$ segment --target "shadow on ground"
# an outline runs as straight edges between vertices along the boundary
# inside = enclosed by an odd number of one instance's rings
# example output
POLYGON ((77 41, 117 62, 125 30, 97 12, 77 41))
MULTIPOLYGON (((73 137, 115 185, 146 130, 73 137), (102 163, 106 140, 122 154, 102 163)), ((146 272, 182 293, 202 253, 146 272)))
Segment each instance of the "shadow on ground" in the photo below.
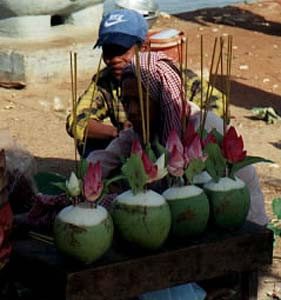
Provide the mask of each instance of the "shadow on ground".
POLYGON ((174 16, 183 20, 193 22, 201 26, 208 26, 207 22, 208 23, 212 23, 230 26, 239 27, 245 29, 276 36, 281 36, 281 23, 273 22, 266 19, 264 17, 246 10, 236 7, 228 6, 221 8, 213 8, 203 9, 191 12, 176 14, 174 16))
MULTIPOLYGON (((281 96, 273 93, 267 92, 263 90, 232 80, 230 81, 231 88, 231 92, 230 103, 233 105, 247 109, 251 109, 254 107, 272 107, 281 116, 281 96)), ((216 80, 215 86, 220 90, 225 92, 227 90, 224 88, 225 82, 225 76, 217 75, 216 80)))

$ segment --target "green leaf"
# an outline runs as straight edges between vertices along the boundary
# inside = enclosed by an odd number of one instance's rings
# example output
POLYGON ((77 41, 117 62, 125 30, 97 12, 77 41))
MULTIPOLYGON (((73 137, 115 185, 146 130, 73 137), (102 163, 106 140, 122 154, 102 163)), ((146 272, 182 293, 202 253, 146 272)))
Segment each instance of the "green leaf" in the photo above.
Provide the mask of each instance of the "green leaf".
POLYGON ((215 128, 214 127, 211 131, 211 133, 216 137, 217 143, 220 145, 221 144, 223 139, 223 135, 215 128))
POLYGON ((189 164, 186 170, 185 171, 185 175, 189 183, 192 184, 194 176, 201 173, 204 169, 205 168, 205 164, 202 160, 198 159, 193 159, 189 164))
POLYGON ((77 176, 79 179, 83 179, 86 174, 88 168, 88 164, 89 164, 87 160, 85 159, 81 159, 78 165, 77 176))
POLYGON ((200 126, 196 131, 199 135, 199 137, 201 135, 201 137, 202 140, 205 139, 208 133, 206 129, 203 129, 202 134, 202 136, 200 130, 200 126))
POLYGON ((256 163, 262 162, 273 163, 273 161, 256 156, 246 156, 246 157, 243 161, 233 164, 230 171, 229 175, 230 177, 234 177, 235 173, 242 168, 249 165, 256 163))
POLYGON ((65 181, 63 182, 55 182, 51 183, 52 185, 67 193, 68 193, 67 187, 66 186, 65 181))
POLYGON ((149 158, 152 162, 155 162, 156 160, 157 159, 155 154, 151 147, 151 145, 149 142, 145 147, 145 151, 147 154, 149 158))
POLYGON ((62 193, 62 189, 55 185, 53 184, 56 183, 65 183, 66 178, 60 174, 52 172, 40 172, 34 175, 34 180, 37 188, 40 193, 48 195, 58 195, 62 193))
MULTIPOLYGON (((167 149, 159 142, 158 138, 156 138, 154 144, 156 148, 157 154, 156 152, 157 156, 158 157, 160 157, 164 152, 165 156, 165 159, 167 159, 168 153, 167 149)), ((167 163, 167 161, 164 162, 167 163)))
POLYGON ((207 153, 208 157, 206 161, 205 162, 206 170, 210 175, 216 182, 220 179, 219 178, 224 176, 225 175, 226 165, 226 160, 223 156, 220 148, 217 144, 209 143, 205 148, 205 152, 207 153))
POLYGON ((281 198, 276 198, 272 200, 272 208, 273 212, 279 220, 280 218, 281 220, 281 198))
POLYGON ((141 158, 137 154, 133 154, 127 159, 126 163, 122 166, 122 172, 128 181, 129 185, 132 190, 133 194, 136 194, 144 190, 144 187, 148 179, 148 177, 146 174, 141 158))

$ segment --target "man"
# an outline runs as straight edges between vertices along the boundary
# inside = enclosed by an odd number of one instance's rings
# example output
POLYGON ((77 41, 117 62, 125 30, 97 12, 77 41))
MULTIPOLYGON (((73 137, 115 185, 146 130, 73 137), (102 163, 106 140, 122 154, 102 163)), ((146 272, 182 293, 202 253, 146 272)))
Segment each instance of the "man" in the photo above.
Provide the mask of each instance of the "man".
MULTIPOLYGON (((99 37, 95 47, 102 47, 102 54, 106 67, 93 77, 92 81, 87 89, 78 101, 77 112, 77 126, 74 125, 74 117, 71 113, 67 118, 66 129, 70 136, 76 136, 78 143, 78 150, 81 156, 86 157, 92 150, 103 149, 118 135, 119 131, 129 126, 121 98, 121 90, 120 83, 124 70, 133 58, 136 52, 136 47, 141 48, 146 40, 148 31, 148 24, 144 17, 138 12, 128 9, 122 9, 120 10, 114 10, 103 17, 99 30, 99 37), (98 76, 97 85, 95 82, 98 76)), ((198 104, 200 101, 201 89, 199 77, 190 70, 186 70, 186 97, 190 100, 198 104)), ((221 92, 213 88, 211 109, 220 115, 221 107, 216 107, 216 103, 220 103, 221 92)), ((177 88, 181 95, 177 95, 176 87, 173 87, 173 97, 184 98, 182 86, 177 88)), ((169 63, 168 68, 177 69, 174 63, 169 63)), ((175 72, 168 72, 168 74, 174 76, 175 72)), ((169 125, 169 119, 165 124, 169 125)), ((204 96, 207 91, 203 91, 204 96)), ((176 76, 180 76, 179 72, 176 76)))
POLYGON ((99 28, 99 37, 95 47, 102 47, 103 59, 106 65, 105 69, 101 70, 97 83, 95 86, 96 74, 88 88, 80 98, 77 109, 77 126, 75 130, 74 125, 74 115, 68 115, 66 128, 68 133, 72 136, 76 135, 78 142, 78 148, 81 155, 86 157, 91 150, 98 149, 104 149, 112 139, 116 137, 121 129, 123 129, 127 120, 123 105, 120 100, 120 81, 124 68, 128 65, 135 53, 135 47, 140 45, 145 41, 148 29, 147 22, 141 14, 133 10, 122 9, 120 10, 115 10, 104 16, 99 28), (87 135, 86 151, 82 154, 86 131, 87 135), (96 91, 94 96, 94 90, 96 91))

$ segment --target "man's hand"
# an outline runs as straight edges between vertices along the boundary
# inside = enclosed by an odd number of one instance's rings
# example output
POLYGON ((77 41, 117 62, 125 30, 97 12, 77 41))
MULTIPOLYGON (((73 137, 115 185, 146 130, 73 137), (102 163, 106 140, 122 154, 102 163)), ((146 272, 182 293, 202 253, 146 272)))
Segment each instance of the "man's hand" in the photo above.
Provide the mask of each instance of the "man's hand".
POLYGON ((123 129, 126 129, 133 128, 133 124, 129 121, 126 121, 123 126, 123 129))
POLYGON ((103 124, 102 122, 94 120, 90 120, 88 124, 88 136, 89 138, 102 139, 111 139, 116 137, 117 135, 118 137, 118 129, 112 125, 107 124, 103 124))

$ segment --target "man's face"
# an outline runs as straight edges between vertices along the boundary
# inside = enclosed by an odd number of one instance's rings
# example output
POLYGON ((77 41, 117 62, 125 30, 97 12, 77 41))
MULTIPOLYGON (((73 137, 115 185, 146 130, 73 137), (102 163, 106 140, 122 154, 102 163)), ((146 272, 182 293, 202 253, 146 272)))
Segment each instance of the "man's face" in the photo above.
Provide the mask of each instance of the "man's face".
POLYGON ((124 69, 128 64, 131 60, 134 55, 134 46, 128 49, 118 45, 109 44, 107 45, 103 45, 102 49, 103 51, 103 59, 105 63, 110 69, 113 75, 116 79, 120 80, 124 69))
MULTIPOLYGON (((132 123, 134 130, 142 137, 142 125, 141 110, 139 100, 137 81, 135 78, 127 78, 122 81, 122 99, 125 110, 127 114, 128 120, 132 123)), ((149 102, 150 136, 152 137, 156 131, 156 126, 159 126, 157 110, 156 102, 151 100, 149 102)), ((144 88, 143 92, 144 112, 146 116, 146 93, 144 88)))

